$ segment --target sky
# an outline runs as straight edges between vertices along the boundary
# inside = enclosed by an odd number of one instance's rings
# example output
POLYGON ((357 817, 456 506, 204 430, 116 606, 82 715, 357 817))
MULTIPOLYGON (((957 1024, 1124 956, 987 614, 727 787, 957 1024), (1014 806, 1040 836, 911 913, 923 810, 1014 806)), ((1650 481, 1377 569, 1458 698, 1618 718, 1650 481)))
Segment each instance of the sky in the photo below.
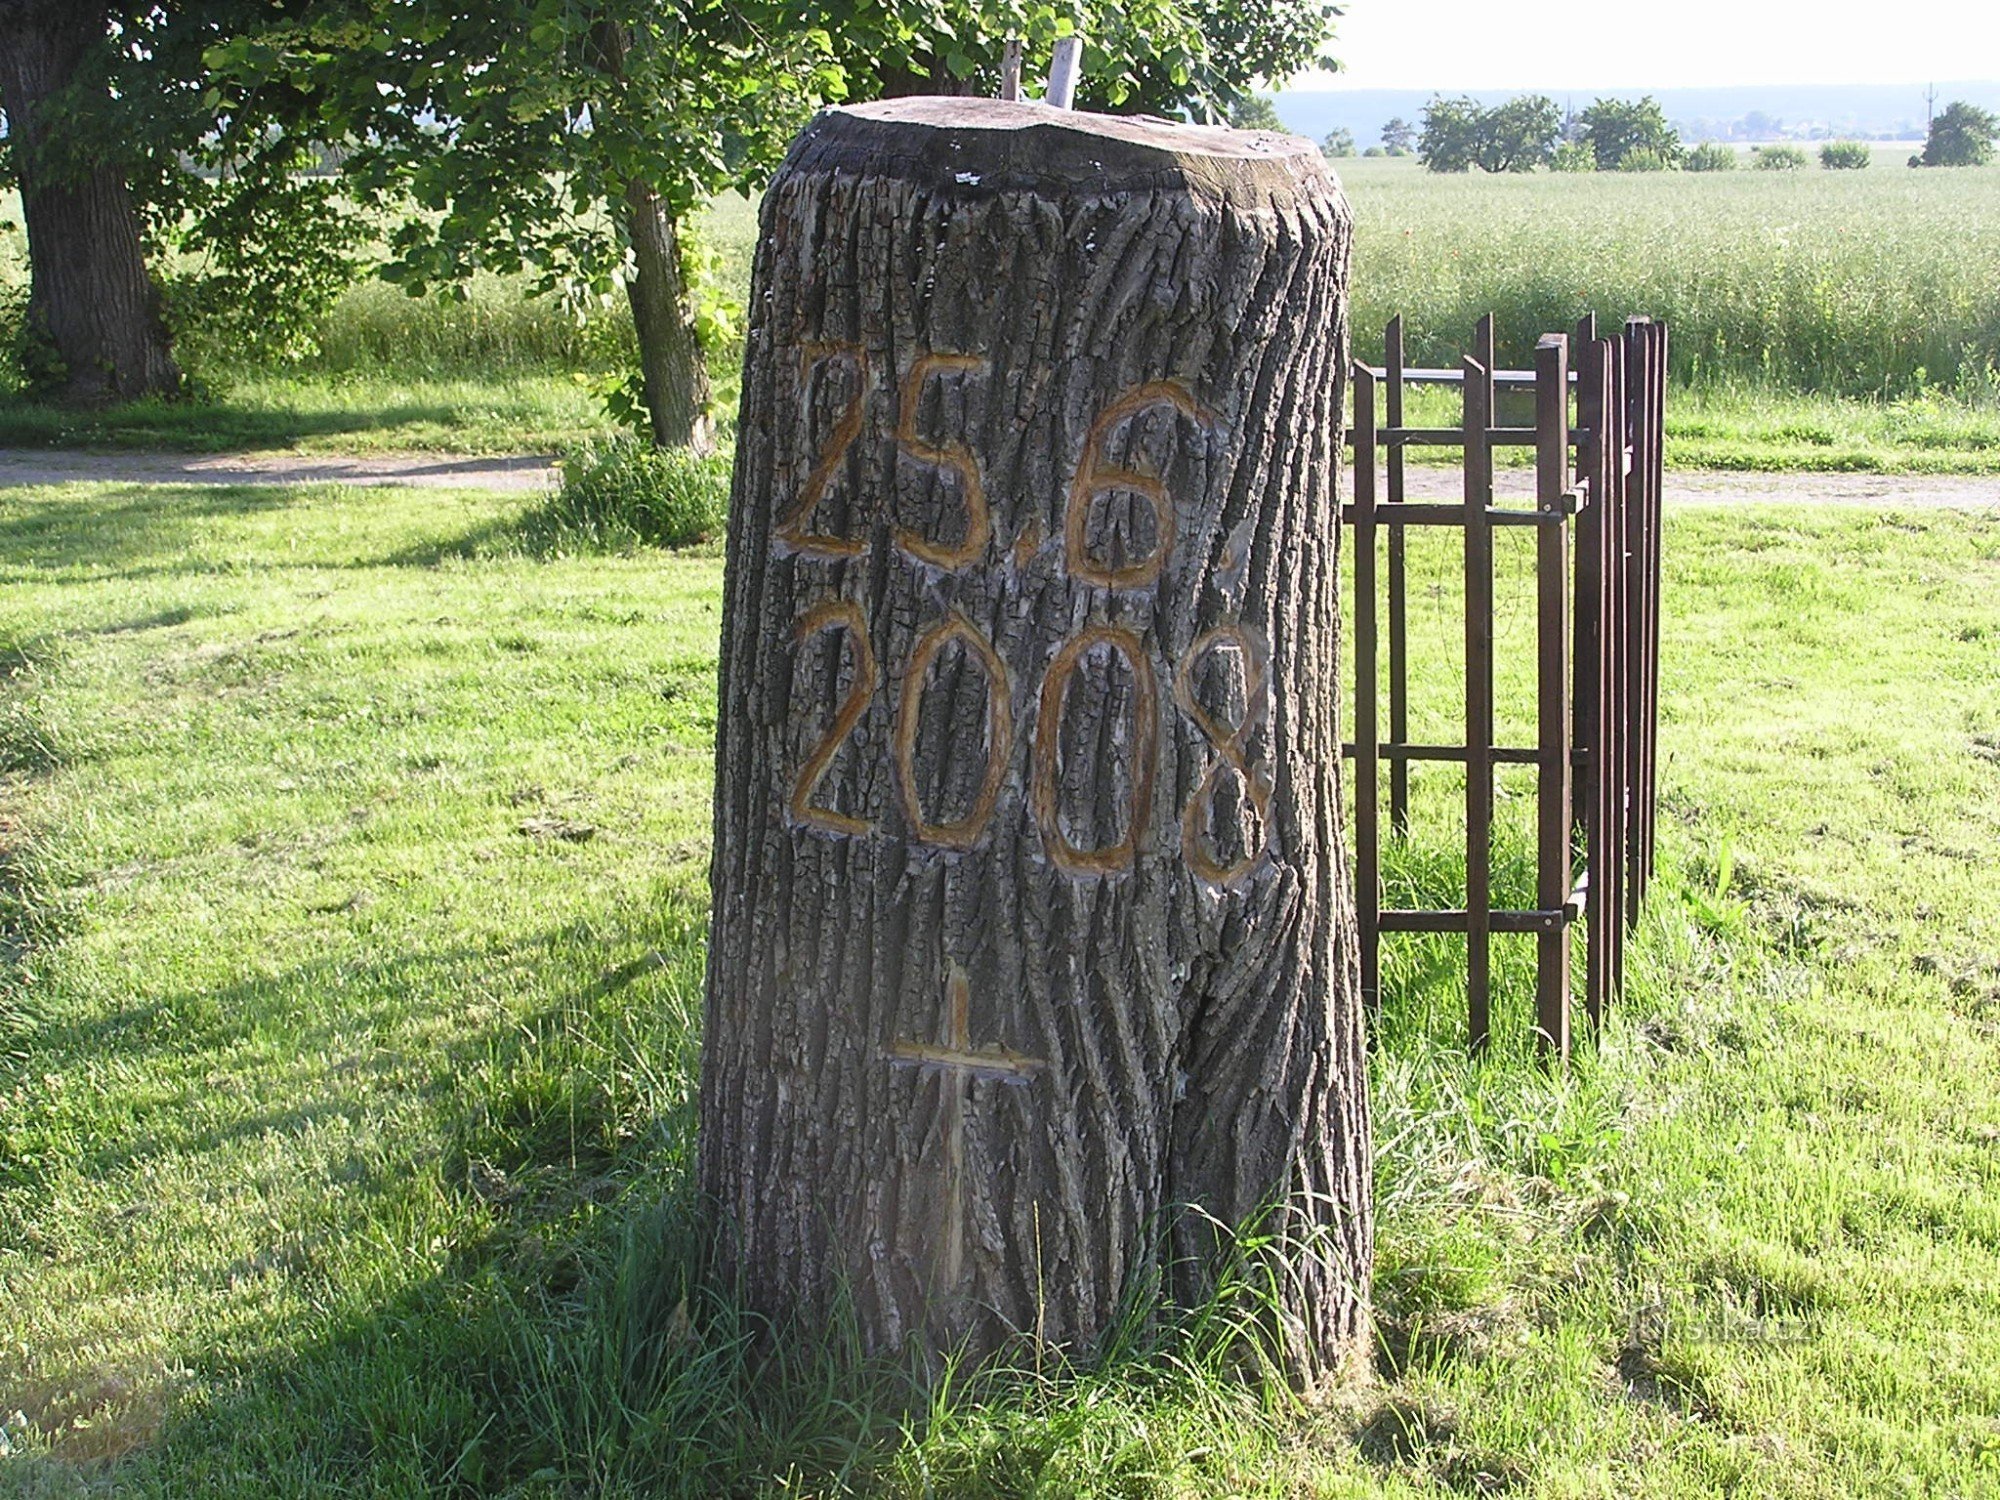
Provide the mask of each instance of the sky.
POLYGON ((1332 50, 1347 66, 1343 73, 1300 76, 1291 88, 1661 88, 1803 83, 1912 84, 2000 75, 2000 0, 1898 0, 1893 4, 1825 0, 1510 0, 1348 0, 1332 50))

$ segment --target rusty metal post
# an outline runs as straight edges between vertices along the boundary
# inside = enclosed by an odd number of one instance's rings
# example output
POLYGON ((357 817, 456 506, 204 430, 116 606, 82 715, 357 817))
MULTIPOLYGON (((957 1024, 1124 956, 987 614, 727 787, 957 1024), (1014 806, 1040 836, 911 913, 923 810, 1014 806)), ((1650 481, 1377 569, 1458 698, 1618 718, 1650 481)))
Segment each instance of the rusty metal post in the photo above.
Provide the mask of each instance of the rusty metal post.
POLYGON ((1623 346, 1625 378, 1626 446, 1624 602, 1626 677, 1623 707, 1626 731, 1626 864, 1625 913, 1627 925, 1636 925, 1644 892, 1644 872, 1647 855, 1647 800, 1649 740, 1646 720, 1650 585, 1653 548, 1650 494, 1652 472, 1649 413, 1652 385, 1644 320, 1633 318, 1625 322, 1623 346))
POLYGON ((1622 925, 1617 868, 1607 833, 1613 821, 1608 805, 1619 784, 1610 756, 1613 735, 1611 647, 1616 634, 1611 603, 1615 567, 1616 514, 1611 488, 1612 454, 1621 424, 1611 407, 1609 344, 1593 336, 1594 320, 1586 320, 1578 327, 1578 468, 1586 494, 1578 522, 1573 676, 1576 705, 1574 720, 1580 767, 1576 797, 1582 816, 1582 845, 1587 862, 1585 988, 1585 1014, 1593 1031, 1601 1022, 1611 987, 1613 945, 1622 925))
POLYGON ((1603 769, 1608 781, 1606 804, 1608 815, 1602 860, 1609 878, 1603 909, 1611 952, 1610 994, 1622 994, 1630 870, 1629 816, 1631 804, 1631 657, 1630 600, 1632 529, 1628 504, 1630 436, 1627 372, 1621 344, 1614 338, 1601 339, 1607 365, 1607 555, 1611 575, 1607 584, 1603 769))
POLYGON ((1476 337, 1477 356, 1463 362, 1465 666, 1467 1007, 1469 1049, 1476 1052, 1485 1048, 1490 1034, 1491 828, 1493 805, 1493 569, 1492 534, 1488 511, 1493 495, 1491 429, 1493 418, 1493 321, 1490 313, 1480 320, 1476 337))
MULTIPOLYGON (((1537 509, 1541 519, 1536 529, 1538 761, 1537 816, 1537 906, 1544 911, 1564 911, 1571 889, 1571 725, 1568 600, 1571 583, 1568 554, 1569 426, 1568 348, 1562 335, 1547 335, 1538 343, 1535 359, 1537 509)), ((1568 926, 1566 920, 1537 935, 1536 1023, 1539 1047, 1552 1059, 1566 1061, 1570 1047, 1568 926)))
MULTIPOLYGON (((1387 539, 1387 572, 1389 741, 1397 747, 1407 746, 1409 736, 1408 709, 1407 557, 1405 528, 1391 525, 1387 539)), ((1404 426, 1404 388, 1405 348, 1403 319, 1400 314, 1392 318, 1385 331, 1385 372, 1386 422, 1391 429, 1404 426)), ((1399 753, 1389 764, 1391 826, 1400 837, 1409 835, 1409 761, 1399 753)), ((1405 447, 1400 441, 1391 441, 1386 452, 1387 503, 1395 506, 1405 500, 1405 447)))
POLYGON ((1643 449, 1645 457, 1648 554, 1646 567, 1644 732, 1645 736, 1644 781, 1640 789, 1643 811, 1643 855, 1639 870, 1638 899, 1642 904, 1655 866, 1657 819, 1659 692, 1664 525, 1663 508, 1664 413, 1667 370, 1667 329, 1649 319, 1641 321, 1648 379, 1643 415, 1646 437, 1643 449))
POLYGON ((1380 740, 1377 711, 1376 514, 1377 443, 1375 380, 1370 371, 1357 363, 1353 376, 1354 492, 1355 744, 1356 904, 1363 1004, 1372 1012, 1380 1007, 1379 914, 1381 900, 1378 766, 1380 740))
POLYGON ((1599 641, 1602 628, 1602 516, 1600 463, 1604 452, 1601 375, 1596 366, 1596 315, 1587 313, 1575 326, 1570 346, 1576 385, 1575 471, 1585 499, 1575 523, 1575 576, 1572 645, 1573 700, 1572 742, 1581 760, 1573 788, 1576 826, 1587 850, 1589 819, 1596 787, 1595 760, 1601 743, 1595 723, 1600 683, 1599 641))

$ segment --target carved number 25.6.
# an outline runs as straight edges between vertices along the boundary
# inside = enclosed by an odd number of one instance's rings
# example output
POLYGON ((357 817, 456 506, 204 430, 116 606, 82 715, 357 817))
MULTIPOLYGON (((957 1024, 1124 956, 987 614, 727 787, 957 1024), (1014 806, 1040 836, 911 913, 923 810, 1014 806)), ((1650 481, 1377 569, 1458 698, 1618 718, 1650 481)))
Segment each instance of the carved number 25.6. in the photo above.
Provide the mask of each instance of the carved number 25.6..
MULTIPOLYGON (((948 571, 959 571, 983 559, 991 540, 990 510, 977 457, 960 441, 932 444, 917 434, 916 419, 925 385, 935 376, 979 373, 988 369, 988 360, 971 354, 926 353, 916 357, 902 383, 895 436, 898 450, 909 458, 956 474, 966 512, 962 539, 954 545, 933 541, 912 528, 896 525, 891 532, 898 547, 914 557, 948 571)), ((864 424, 866 399, 873 381, 873 363, 864 349, 855 344, 808 343, 801 350, 800 384, 809 399, 814 370, 837 365, 850 370, 851 391, 798 495, 773 528, 775 537, 802 554, 832 558, 860 556, 867 543, 861 538, 813 530, 810 523, 814 511, 829 496, 838 470, 864 424)))

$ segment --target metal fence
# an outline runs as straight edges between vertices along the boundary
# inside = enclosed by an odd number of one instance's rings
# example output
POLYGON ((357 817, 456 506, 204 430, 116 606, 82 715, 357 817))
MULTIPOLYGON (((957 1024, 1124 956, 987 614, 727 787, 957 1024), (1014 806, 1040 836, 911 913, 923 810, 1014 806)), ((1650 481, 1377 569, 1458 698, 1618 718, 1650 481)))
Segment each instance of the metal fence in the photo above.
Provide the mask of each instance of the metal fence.
POLYGON ((1370 1008, 1380 1005, 1381 938, 1398 932, 1465 934, 1469 1047, 1480 1050, 1490 1036, 1492 935, 1532 934, 1536 944, 1535 1031, 1543 1049, 1564 1058, 1571 1044, 1571 933, 1583 922, 1585 1012, 1594 1028, 1624 983, 1625 936, 1639 914, 1653 865, 1659 650, 1660 542, 1667 329, 1649 319, 1629 319, 1619 336, 1599 338, 1594 317, 1539 342, 1532 371, 1497 370, 1492 317, 1478 323, 1472 352, 1457 370, 1407 368, 1401 318, 1387 325, 1384 367, 1354 366, 1353 497, 1341 516, 1353 529, 1355 705, 1354 724, 1355 845, 1363 991, 1370 1008), (1455 526, 1463 531, 1465 704, 1463 744, 1410 743, 1407 530, 1414 526, 1455 526), (1465 906, 1444 911, 1382 908, 1382 768, 1386 762, 1391 835, 1408 835, 1411 766, 1426 761, 1465 766, 1465 906), (1494 528, 1535 528, 1536 733, 1533 745, 1495 744, 1494 528), (1491 899, 1496 766, 1536 767, 1535 905, 1528 909, 1495 909, 1491 899), (1405 451, 1418 445, 1463 447, 1463 503, 1421 503, 1405 499, 1405 451), (1418 384, 1461 388, 1463 418, 1457 427, 1405 426, 1405 392, 1418 384), (1529 505, 1496 503, 1494 453, 1509 445, 1534 448, 1534 499, 1529 505), (1533 426, 1496 425, 1503 391, 1532 394, 1533 426), (1378 613, 1378 565, 1386 565, 1387 735, 1382 734, 1378 681, 1385 636, 1378 613))

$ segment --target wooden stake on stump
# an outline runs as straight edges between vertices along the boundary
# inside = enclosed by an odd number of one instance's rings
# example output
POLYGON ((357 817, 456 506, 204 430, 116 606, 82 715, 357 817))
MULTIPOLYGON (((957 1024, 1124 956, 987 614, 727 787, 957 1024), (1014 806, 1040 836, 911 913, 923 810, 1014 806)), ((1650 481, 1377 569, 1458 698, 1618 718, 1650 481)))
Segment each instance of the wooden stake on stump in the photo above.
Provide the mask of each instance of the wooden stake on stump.
POLYGON ((1057 109, 1066 110, 1073 108, 1076 89, 1080 76, 1083 39, 1073 34, 1059 38, 1054 45, 1044 102, 1057 109))
POLYGON ((1022 1331, 1085 1351, 1149 1287, 1188 1303, 1210 1296, 1233 1248, 1227 1229, 1258 1219, 1293 1242, 1274 1313, 1289 1375, 1312 1379, 1362 1350, 1370 1257, 1369 1154, 1353 901, 1341 838, 1336 564, 1350 213, 1310 142, 974 99, 914 98, 824 112, 801 137, 763 202, 729 529, 699 1172, 753 1306, 811 1329, 849 1316, 868 1349, 989 1352, 1022 1331))
POLYGON ((1021 96, 1021 79, 1023 63, 1023 44, 1020 38, 1010 38, 1004 44, 999 99, 1010 102, 1018 101, 1021 96))

